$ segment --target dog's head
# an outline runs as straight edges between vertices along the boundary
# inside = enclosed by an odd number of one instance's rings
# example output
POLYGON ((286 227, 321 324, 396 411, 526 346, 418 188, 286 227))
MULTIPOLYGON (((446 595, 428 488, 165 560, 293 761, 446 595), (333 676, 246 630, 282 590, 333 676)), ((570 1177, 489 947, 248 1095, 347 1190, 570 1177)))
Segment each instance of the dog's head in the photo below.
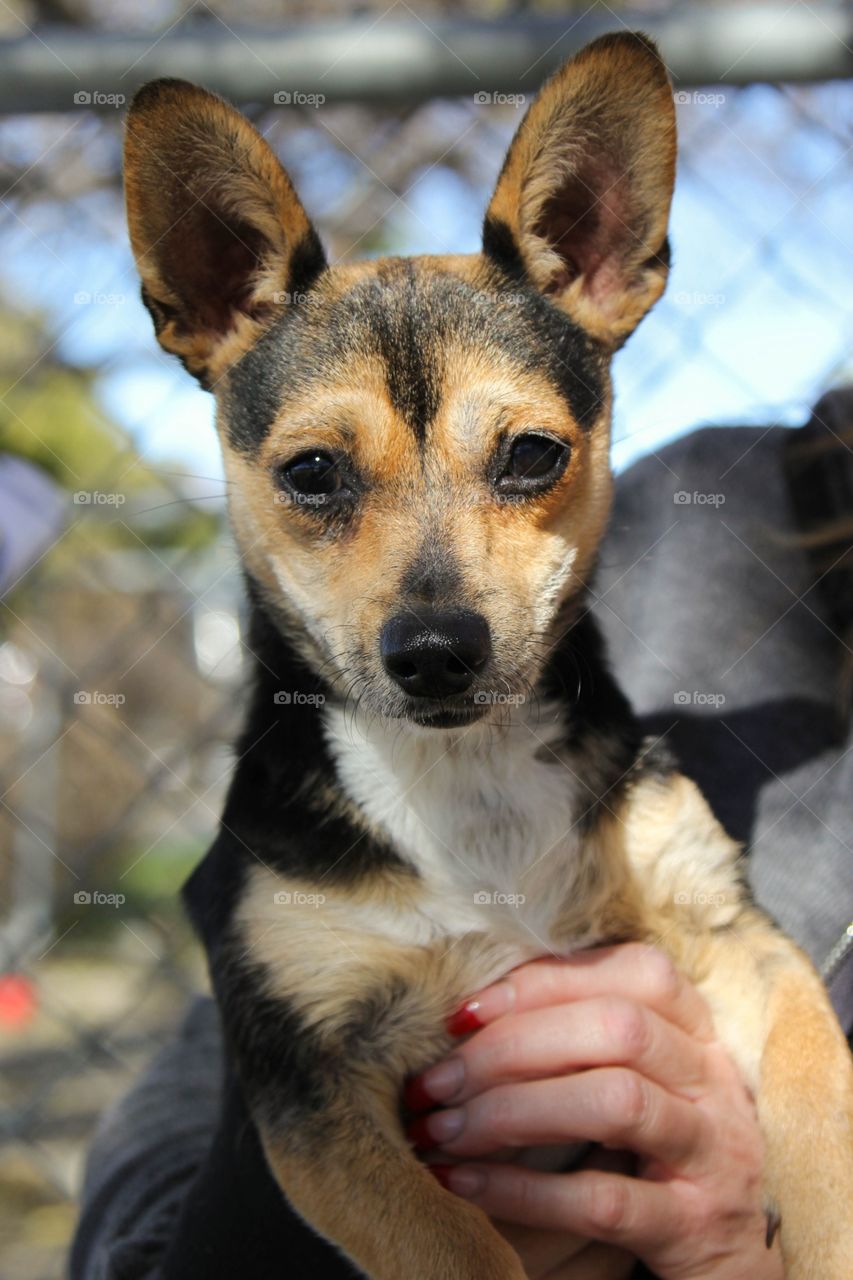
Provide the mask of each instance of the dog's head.
POLYGON ((667 222, 674 175, 675 133, 671 87, 655 48, 640 35, 604 36, 565 65, 546 83, 518 128, 486 215, 480 255, 395 258, 331 266, 290 181, 266 143, 243 117, 217 97, 181 81, 157 81, 139 92, 129 114, 126 147, 126 186, 131 240, 158 337, 216 396, 233 525, 248 570, 280 625, 339 693, 352 692, 380 715, 445 726, 479 717, 536 681, 560 626, 590 571, 609 506, 610 358, 663 291, 667 272, 667 222))

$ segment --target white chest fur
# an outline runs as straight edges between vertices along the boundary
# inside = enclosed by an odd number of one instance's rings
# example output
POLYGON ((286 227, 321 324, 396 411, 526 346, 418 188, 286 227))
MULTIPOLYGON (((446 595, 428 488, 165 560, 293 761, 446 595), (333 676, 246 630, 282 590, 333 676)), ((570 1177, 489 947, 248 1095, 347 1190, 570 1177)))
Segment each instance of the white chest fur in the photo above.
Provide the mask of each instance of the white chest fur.
POLYGON ((566 761, 558 757, 558 743, 564 731, 553 708, 517 717, 505 726, 476 725, 452 732, 426 730, 377 722, 360 727, 336 708, 328 708, 325 721, 327 736, 345 791, 421 875, 433 906, 434 924, 450 935, 482 930, 501 935, 540 952, 552 946, 551 927, 579 872, 580 837, 575 824, 589 797, 566 761))

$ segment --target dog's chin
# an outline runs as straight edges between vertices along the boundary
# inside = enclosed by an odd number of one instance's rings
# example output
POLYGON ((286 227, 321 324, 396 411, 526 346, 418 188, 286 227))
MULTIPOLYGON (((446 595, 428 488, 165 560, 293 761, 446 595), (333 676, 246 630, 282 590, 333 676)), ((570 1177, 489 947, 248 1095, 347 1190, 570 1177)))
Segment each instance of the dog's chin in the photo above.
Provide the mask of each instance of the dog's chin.
POLYGON ((488 706, 469 699, 443 699, 407 699, 407 700, 382 709, 383 717, 398 724, 407 724, 419 729, 432 730, 446 730, 463 729, 483 719, 488 713, 488 706))
POLYGON ((482 719, 486 713, 486 707, 471 704, 464 707, 455 708, 446 706, 438 706, 432 710, 415 706, 409 708, 399 717, 420 728, 447 730, 464 728, 482 719))

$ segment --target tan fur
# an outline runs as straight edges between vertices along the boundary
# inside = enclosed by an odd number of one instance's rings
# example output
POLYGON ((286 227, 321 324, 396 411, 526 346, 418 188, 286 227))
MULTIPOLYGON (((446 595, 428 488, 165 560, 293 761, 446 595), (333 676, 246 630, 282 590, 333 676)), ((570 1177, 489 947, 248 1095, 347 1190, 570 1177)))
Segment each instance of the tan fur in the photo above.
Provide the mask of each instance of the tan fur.
POLYGON ((365 1082, 364 1093, 376 1099, 371 1108, 362 1094, 352 1110, 339 1106, 329 1128, 335 1138, 300 1157, 289 1145, 267 1135, 264 1148, 271 1168, 296 1208, 327 1237, 345 1241, 345 1252, 374 1280, 476 1280, 526 1280, 518 1255, 507 1245, 478 1208, 446 1193, 403 1144, 395 1118, 395 1100, 385 1081, 365 1082), (381 1205, 381 1222, 377 1217, 377 1204, 381 1205))
POLYGON ((348 363, 345 380, 288 403, 270 432, 259 457, 250 459, 223 444, 232 521, 247 564, 283 607, 294 609, 333 678, 337 672, 343 688, 354 650, 364 659, 367 678, 381 679, 374 639, 398 598, 401 575, 424 544, 441 544, 453 556, 475 599, 484 561, 489 560, 491 583, 499 584, 500 603, 491 620, 496 660, 532 684, 539 673, 563 597, 587 580, 610 505, 608 403, 594 429, 583 433, 567 412, 565 403, 541 375, 522 375, 479 351, 449 354, 443 402, 430 434, 430 467, 424 469, 416 441, 390 405, 380 362, 365 358, 348 363), (352 456, 371 482, 353 536, 324 538, 311 511, 284 499, 274 480, 274 463, 287 461, 310 438, 312 445, 330 450, 342 445, 341 421, 370 423, 347 440, 352 456), (572 458, 562 480, 537 503, 494 503, 481 475, 499 430, 548 430, 572 444, 572 458), (524 651, 519 635, 547 640, 524 651))
MULTIPOLYGON (((838 1215, 853 1193, 853 1072, 848 1047, 827 1002, 826 993, 805 957, 745 900, 737 875, 738 849, 718 825, 694 783, 679 775, 663 780, 644 777, 629 790, 617 814, 603 818, 592 837, 604 892, 556 904, 550 945, 563 954, 591 931, 603 938, 646 941, 667 951, 708 1000, 718 1033, 756 1096, 767 1144, 765 1183, 768 1204, 781 1207, 781 1246, 791 1280, 844 1280, 853 1242, 853 1228, 838 1215)), ((393 1040, 380 1046, 386 1066, 380 1080, 356 1078, 356 1111, 379 1126, 405 1075, 434 1061, 449 1045, 442 1023, 461 998, 537 952, 493 923, 457 937, 444 931, 442 901, 429 902, 429 886, 405 876, 379 878, 350 892, 282 878, 259 868, 241 906, 241 932, 254 961, 263 962, 271 994, 288 999, 309 1025, 333 1043, 363 998, 396 993, 393 1040), (292 900, 275 902, 284 891, 292 900)), ((398 1248, 384 1231, 343 1230, 334 1208, 343 1190, 310 1160, 301 1169, 282 1154, 277 1165, 286 1191, 320 1228, 328 1217, 332 1238, 343 1239, 360 1261, 380 1239, 382 1250, 398 1248)), ((394 1152, 382 1145, 369 1165, 378 1180, 390 1175, 411 1185, 412 1202, 423 1206, 424 1185, 417 1161, 404 1150, 394 1123, 384 1133, 394 1152)), ((365 1154, 355 1123, 342 1126, 334 1159, 363 1171, 365 1154)), ((348 1185, 351 1198, 364 1175, 352 1173, 348 1185)), ((460 1277, 485 1274, 461 1269, 460 1277)), ((382 1266, 368 1274, 383 1277, 382 1266)))

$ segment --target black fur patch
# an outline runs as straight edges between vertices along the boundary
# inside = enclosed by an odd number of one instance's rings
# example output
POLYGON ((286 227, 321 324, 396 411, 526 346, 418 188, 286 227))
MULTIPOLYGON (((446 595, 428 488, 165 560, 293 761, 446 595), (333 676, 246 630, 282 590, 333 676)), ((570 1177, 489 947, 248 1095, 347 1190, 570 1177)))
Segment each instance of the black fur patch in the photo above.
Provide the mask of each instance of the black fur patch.
POLYGON ((248 453, 258 448, 289 398, 346 377, 347 366, 355 356, 378 356, 384 364, 389 395, 401 416, 424 446, 439 403, 447 353, 456 346, 515 360, 521 371, 539 370, 549 379, 581 426, 590 426, 601 409, 606 381, 606 357, 597 343, 537 291, 488 263, 479 288, 448 272, 439 271, 415 260, 393 259, 379 265, 376 272, 339 296, 322 288, 322 277, 306 301, 292 305, 233 368, 224 387, 224 413, 232 446, 248 453))
POLYGON ((487 214, 484 220, 482 237, 483 253, 501 272, 509 278, 518 281, 525 280, 526 273, 519 247, 507 223, 491 214, 487 214))
POLYGON ((299 243, 294 247, 289 264, 288 289, 294 295, 306 295, 327 265, 327 259, 318 235, 312 226, 299 243))
POLYGON ((588 830, 604 808, 613 811, 617 804, 619 791, 637 762, 642 743, 642 734, 630 704, 609 669, 599 628, 591 613, 585 608, 569 627, 556 647, 540 682, 540 693, 560 699, 565 706, 567 740, 581 763, 577 774, 585 789, 582 802, 584 808, 578 824, 580 830, 588 830))

